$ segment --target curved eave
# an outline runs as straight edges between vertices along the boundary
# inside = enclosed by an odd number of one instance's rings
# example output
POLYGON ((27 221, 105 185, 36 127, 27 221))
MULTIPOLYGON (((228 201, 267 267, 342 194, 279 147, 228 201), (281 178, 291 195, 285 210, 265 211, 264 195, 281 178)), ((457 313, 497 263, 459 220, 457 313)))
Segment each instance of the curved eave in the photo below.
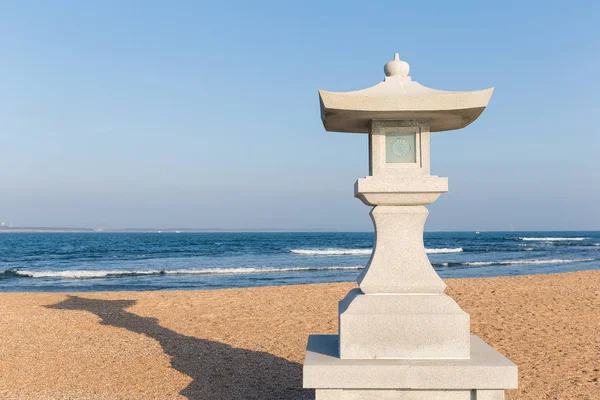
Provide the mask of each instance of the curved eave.
POLYGON ((346 93, 337 93, 320 90, 321 117, 326 131, 361 133, 368 133, 372 120, 381 119, 429 119, 431 132, 452 130, 464 128, 477 119, 486 107, 492 95, 493 87, 482 91, 464 92, 439 92, 422 95, 390 95, 380 96, 358 95, 352 92, 346 93))

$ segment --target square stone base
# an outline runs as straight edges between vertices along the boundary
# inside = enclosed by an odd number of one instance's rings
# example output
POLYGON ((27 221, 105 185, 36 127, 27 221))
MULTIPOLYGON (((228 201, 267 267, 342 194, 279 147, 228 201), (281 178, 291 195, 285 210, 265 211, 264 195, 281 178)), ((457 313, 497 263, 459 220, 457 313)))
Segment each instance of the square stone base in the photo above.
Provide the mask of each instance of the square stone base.
POLYGON ((504 390, 437 390, 433 391, 423 390, 367 390, 323 389, 316 389, 316 400, 504 400, 504 390))
POLYGON ((470 318, 453 299, 444 294, 365 294, 359 289, 353 289, 339 304, 339 358, 347 359, 468 359, 470 355, 470 318))
POLYGON ((303 387, 316 389, 316 400, 380 400, 498 400, 503 398, 503 390, 517 387, 517 366, 478 337, 472 335, 470 345, 471 355, 470 359, 445 359, 433 360, 397 359, 340 359, 338 351, 338 335, 310 335, 303 370, 303 387))

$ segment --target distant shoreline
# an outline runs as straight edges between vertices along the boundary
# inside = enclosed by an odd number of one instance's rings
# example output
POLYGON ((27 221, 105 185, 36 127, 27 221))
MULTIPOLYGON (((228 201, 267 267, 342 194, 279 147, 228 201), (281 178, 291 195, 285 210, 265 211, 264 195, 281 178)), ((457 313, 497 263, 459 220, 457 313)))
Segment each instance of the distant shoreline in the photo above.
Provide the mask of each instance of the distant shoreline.
POLYGON ((195 229, 191 228, 171 229, 141 229, 135 228, 113 229, 68 228, 49 228, 26 227, 22 228, 0 228, 0 233, 266 233, 270 232, 277 233, 309 233, 313 232, 324 233, 343 233, 347 232, 356 233, 368 233, 372 231, 348 231, 324 229, 325 230, 311 229, 302 230, 298 229, 294 230, 290 229, 217 229, 211 228, 203 229, 199 228, 195 229))
MULTIPOLYGON (((46 227, 16 227, 12 228, 4 227, 0 227, 0 234, 5 233, 271 233, 371 233, 374 231, 351 230, 315 229, 236 229, 196 228, 182 228, 178 229, 172 228, 163 229, 157 228, 148 229, 138 228, 108 229, 46 227)), ((425 233, 473 233, 477 232, 484 233, 499 233, 556 232, 572 233, 595 232, 600 232, 600 230, 516 230, 512 231, 492 230, 426 230, 425 233)))

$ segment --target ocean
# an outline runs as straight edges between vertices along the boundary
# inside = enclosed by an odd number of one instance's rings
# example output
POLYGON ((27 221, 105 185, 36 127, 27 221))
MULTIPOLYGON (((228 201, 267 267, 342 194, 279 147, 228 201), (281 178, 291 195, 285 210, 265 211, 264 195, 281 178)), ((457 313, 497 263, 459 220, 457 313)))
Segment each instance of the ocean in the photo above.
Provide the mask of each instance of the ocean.
MULTIPOLYGON (((369 260, 374 240, 373 233, 316 232, 222 233, 0 233, 0 291, 101 291, 207 289, 353 281, 369 260)), ((600 269, 600 232, 545 232, 427 232, 424 237, 425 247, 432 264, 442 278, 507 276, 600 269)))

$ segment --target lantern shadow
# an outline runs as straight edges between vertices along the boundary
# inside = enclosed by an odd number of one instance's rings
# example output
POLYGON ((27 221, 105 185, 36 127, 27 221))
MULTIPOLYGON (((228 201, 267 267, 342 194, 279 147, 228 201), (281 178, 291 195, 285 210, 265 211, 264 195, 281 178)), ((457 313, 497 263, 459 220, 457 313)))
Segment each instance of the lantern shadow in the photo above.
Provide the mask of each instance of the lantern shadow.
POLYGON ((314 399, 314 391, 302 389, 302 365, 268 353, 236 348, 226 344, 204 339, 183 335, 159 325, 157 318, 143 317, 124 310, 136 304, 136 300, 103 300, 69 296, 66 300, 46 308, 58 310, 88 311, 98 316, 102 324, 126 329, 132 332, 145 335, 159 342, 166 354, 170 356, 172 368, 192 378, 192 382, 179 394, 189 399, 314 399))

